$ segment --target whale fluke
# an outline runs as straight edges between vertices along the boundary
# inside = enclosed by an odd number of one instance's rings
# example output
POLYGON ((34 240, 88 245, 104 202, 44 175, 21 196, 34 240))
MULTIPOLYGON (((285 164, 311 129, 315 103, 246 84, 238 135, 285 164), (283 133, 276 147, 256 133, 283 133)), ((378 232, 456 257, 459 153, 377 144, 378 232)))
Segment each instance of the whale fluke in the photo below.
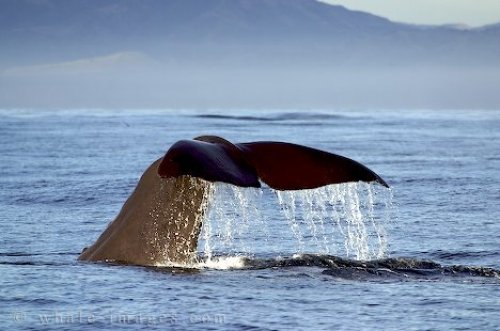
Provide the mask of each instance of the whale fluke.
POLYGON ((360 181, 367 182, 376 182, 384 186, 389 187, 383 179, 365 166, 349 158, 308 147, 289 143, 269 141, 233 144, 226 140, 213 136, 204 136, 189 140, 182 140, 173 145, 167 152, 157 172, 160 176, 166 178, 188 175, 214 182, 220 181, 244 187, 260 187, 259 179, 271 187, 278 190, 288 190, 311 189, 331 184, 360 181))
POLYGON ((363 165, 351 159, 338 155, 299 145, 280 142, 256 142, 239 144, 236 145, 247 154, 260 179, 272 188, 279 190, 288 190, 311 189, 331 184, 360 181, 367 182, 376 182, 388 188, 390 186, 378 175, 363 165))
POLYGON ((148 266, 168 263, 184 265, 195 262, 199 235, 210 195, 210 182, 223 182, 245 187, 260 187, 262 182, 277 190, 286 190, 309 189, 331 184, 356 181, 375 182, 387 187, 387 183, 379 176, 369 169, 356 161, 320 150, 294 144, 279 142, 255 142, 235 144, 216 136, 203 136, 190 140, 182 140, 174 144, 163 157, 155 161, 143 174, 135 190, 127 200, 115 220, 110 224, 93 245, 84 250, 78 260, 112 262, 148 266))

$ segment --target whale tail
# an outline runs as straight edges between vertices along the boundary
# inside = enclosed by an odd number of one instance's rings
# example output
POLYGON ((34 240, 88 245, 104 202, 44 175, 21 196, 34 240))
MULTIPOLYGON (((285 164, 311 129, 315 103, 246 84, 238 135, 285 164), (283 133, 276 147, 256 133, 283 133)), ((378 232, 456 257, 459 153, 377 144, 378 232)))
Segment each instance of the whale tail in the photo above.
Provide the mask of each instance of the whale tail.
POLYGON ((203 136, 192 140, 182 140, 172 146, 166 154, 158 169, 158 175, 167 178, 188 175, 214 182, 219 181, 245 187, 260 187, 260 180, 276 190, 288 190, 311 189, 331 184, 362 181, 367 182, 376 182, 386 187, 390 187, 379 175, 360 163, 345 157, 309 147, 289 143, 268 141, 233 144, 226 140, 213 136, 203 136))
POLYGON ((191 140, 182 140, 174 144, 168 151, 164 157, 156 161, 145 171, 133 193, 125 203, 117 217, 100 236, 97 241, 80 255, 79 259, 87 261, 109 261, 139 265, 154 265, 169 263, 186 265, 196 260, 197 244, 210 193, 210 182, 224 182, 245 187, 260 187, 262 181, 274 189, 281 190, 309 189, 331 184, 354 181, 377 182, 382 185, 389 186, 382 178, 360 163, 344 157, 304 146, 279 142, 257 142, 233 144, 221 138, 212 136, 204 136, 191 140))

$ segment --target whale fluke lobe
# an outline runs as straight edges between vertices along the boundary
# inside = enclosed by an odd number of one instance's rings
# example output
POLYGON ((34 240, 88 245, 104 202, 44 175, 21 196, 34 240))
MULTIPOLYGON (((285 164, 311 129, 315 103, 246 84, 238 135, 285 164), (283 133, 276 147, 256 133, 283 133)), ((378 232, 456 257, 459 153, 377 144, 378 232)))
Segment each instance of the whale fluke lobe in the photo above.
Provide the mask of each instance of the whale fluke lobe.
POLYGON ((259 179, 254 168, 247 160, 243 152, 234 145, 222 139, 216 143, 210 141, 216 141, 209 139, 214 137, 201 137, 194 140, 182 140, 174 144, 167 152, 158 168, 158 173, 160 177, 169 178, 187 175, 204 179, 211 182, 224 182, 244 187, 260 187, 259 179))
POLYGON ((389 185, 378 175, 363 165, 348 158, 323 151, 299 145, 280 142, 257 142, 240 144, 236 145, 247 154, 260 179, 272 188, 279 190, 288 190, 311 189, 331 184, 360 181, 367 182, 376 182, 386 187, 389 185))
POLYGON ((277 190, 287 190, 310 189, 331 184, 356 181, 375 182, 387 187, 387 183, 378 175, 363 165, 353 160, 323 151, 299 145, 281 142, 255 142, 234 144, 222 138, 213 136, 203 136, 190 140, 182 140, 172 145, 163 158, 156 160, 144 173, 134 191, 125 203, 115 220, 110 224, 93 245, 84 250, 78 260, 112 262, 148 266, 168 263, 184 265, 195 262, 199 235, 210 195, 211 182, 223 182, 245 187, 260 187, 262 182, 277 190))
POLYGON ((311 189, 331 184, 360 181, 369 182, 376 182, 386 187, 389 185, 378 175, 363 165, 348 158, 309 147, 283 142, 257 142, 234 144, 221 138, 212 136, 204 136, 191 140, 182 140, 173 145, 167 152, 157 172, 160 176, 166 178, 182 175, 188 175, 201 178, 213 182, 224 182, 244 187, 260 187, 259 179, 271 187, 278 190, 288 190, 311 189))

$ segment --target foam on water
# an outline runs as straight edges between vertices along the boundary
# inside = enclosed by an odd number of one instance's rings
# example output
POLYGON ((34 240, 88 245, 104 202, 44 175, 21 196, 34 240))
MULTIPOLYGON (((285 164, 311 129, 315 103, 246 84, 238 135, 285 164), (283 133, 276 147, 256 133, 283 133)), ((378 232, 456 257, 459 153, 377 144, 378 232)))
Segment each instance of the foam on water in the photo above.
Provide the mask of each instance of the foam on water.
POLYGON ((241 269, 246 267, 246 258, 242 256, 222 256, 220 257, 214 257, 205 260, 195 265, 195 267, 201 269, 205 268, 221 270, 237 269, 241 269))
POLYGON ((172 268, 205 269, 228 270, 237 269, 242 269, 247 267, 246 264, 247 258, 243 256, 211 256, 198 262, 183 264, 168 262, 157 263, 154 267, 167 268, 172 268))
POLYGON ((386 225, 391 218, 392 200, 392 192, 376 185, 361 183, 352 183, 331 185, 316 189, 292 191, 278 191, 265 187, 261 189, 236 187, 228 184, 218 183, 212 186, 207 214, 203 225, 199 248, 201 254, 207 261, 207 266, 214 255, 249 256, 278 253, 291 254, 298 253, 331 254, 357 260, 379 259, 385 257, 388 249, 386 225), (276 210, 275 214, 263 214, 261 210, 276 210), (263 238, 269 246, 261 247, 263 238), (271 203, 273 208, 265 207, 271 203))

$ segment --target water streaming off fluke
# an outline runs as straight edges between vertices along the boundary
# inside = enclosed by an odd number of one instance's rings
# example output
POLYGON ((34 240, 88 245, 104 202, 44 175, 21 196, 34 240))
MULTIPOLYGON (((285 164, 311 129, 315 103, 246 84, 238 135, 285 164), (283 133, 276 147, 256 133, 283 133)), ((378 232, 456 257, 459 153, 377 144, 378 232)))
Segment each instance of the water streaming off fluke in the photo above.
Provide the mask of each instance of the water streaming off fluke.
POLYGON ((216 182, 211 188, 208 210, 203 226, 199 247, 200 254, 209 260, 214 256, 222 255, 245 256, 274 256, 278 254, 310 253, 317 254, 330 254, 358 260, 367 260, 386 257, 388 246, 386 227, 392 216, 392 193, 390 189, 364 183, 351 183, 332 185, 310 190, 286 191, 278 191, 268 188, 244 188, 216 182))

